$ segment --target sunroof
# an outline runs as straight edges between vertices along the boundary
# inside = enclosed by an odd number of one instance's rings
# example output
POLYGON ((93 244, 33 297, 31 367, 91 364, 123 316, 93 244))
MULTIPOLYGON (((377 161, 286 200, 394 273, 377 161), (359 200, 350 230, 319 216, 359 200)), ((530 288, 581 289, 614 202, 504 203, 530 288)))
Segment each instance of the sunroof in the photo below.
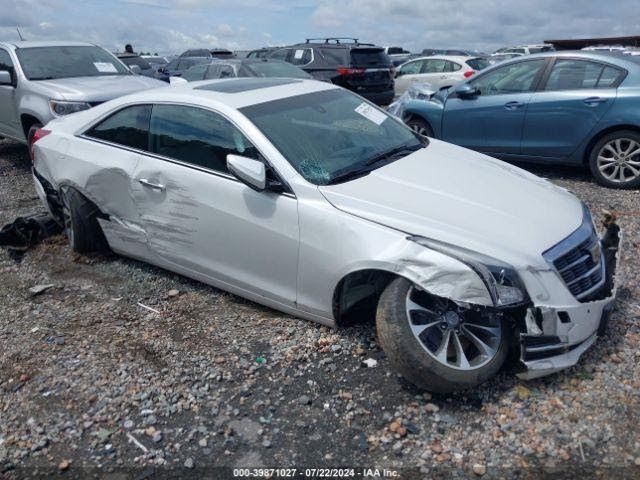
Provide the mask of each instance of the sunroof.
POLYGON ((209 84, 197 87, 194 89, 213 91, 224 93, 239 93, 259 89, 296 83, 302 82, 298 79, 276 78, 239 78, 237 79, 231 79, 224 81, 211 83, 209 84))

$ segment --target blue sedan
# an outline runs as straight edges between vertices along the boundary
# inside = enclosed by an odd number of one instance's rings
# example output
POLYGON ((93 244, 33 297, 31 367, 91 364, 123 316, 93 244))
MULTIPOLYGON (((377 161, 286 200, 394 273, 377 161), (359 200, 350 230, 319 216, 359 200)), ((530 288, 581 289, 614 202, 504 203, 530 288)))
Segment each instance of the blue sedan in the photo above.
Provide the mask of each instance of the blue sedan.
POLYGON ((403 109, 403 120, 417 132, 489 154, 505 160, 588 166, 597 182, 611 188, 636 188, 640 186, 640 65, 637 58, 608 53, 582 52, 554 52, 531 55, 503 62, 485 70, 453 88, 440 91, 429 100, 408 100, 403 109))

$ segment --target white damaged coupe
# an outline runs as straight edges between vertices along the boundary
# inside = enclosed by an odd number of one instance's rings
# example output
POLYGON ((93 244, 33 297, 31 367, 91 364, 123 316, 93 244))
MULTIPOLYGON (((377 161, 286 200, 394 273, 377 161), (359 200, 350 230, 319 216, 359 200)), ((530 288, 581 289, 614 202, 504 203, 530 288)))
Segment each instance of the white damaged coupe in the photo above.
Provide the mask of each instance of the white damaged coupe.
POLYGON ((34 177, 41 200, 65 227, 72 248, 80 253, 104 248, 168 269, 285 312, 332 326, 340 326, 348 318, 375 318, 380 343, 393 366, 410 381, 432 392, 447 392, 473 387, 495 375, 510 357, 517 363, 518 374, 529 379, 574 365, 602 332, 614 299, 620 233, 616 223, 607 222, 600 237, 588 209, 570 193, 520 169, 475 152, 417 135, 392 116, 350 92, 327 83, 294 79, 254 78, 199 82, 153 90, 123 97, 52 122, 37 132, 34 144, 34 177))

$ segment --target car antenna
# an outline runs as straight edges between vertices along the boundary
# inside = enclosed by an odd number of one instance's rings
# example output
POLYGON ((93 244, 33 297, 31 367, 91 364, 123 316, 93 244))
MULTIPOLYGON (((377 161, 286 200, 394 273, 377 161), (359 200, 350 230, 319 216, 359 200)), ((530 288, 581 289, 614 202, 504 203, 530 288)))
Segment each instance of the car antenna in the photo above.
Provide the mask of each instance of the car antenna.
POLYGON ((18 26, 16 26, 16 29, 17 31, 21 41, 24 41, 24 39, 20 31, 18 26))

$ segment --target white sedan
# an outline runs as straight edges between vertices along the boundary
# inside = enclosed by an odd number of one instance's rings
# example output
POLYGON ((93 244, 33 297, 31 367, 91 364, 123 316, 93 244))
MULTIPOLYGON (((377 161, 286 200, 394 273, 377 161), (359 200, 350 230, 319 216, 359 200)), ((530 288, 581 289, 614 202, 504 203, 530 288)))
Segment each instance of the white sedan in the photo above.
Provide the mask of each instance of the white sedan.
POLYGON ((104 248, 162 267, 294 315, 339 328, 347 318, 375 319, 379 338, 392 366, 417 385, 440 393, 472 387, 496 375, 515 348, 522 375, 533 378, 571 366, 595 340, 613 300, 617 234, 613 227, 605 239, 606 255, 587 209, 574 195, 526 172, 486 156, 416 134, 403 123, 353 93, 331 84, 309 80, 274 78, 247 78, 189 83, 123 97, 48 124, 34 136, 34 176, 39 197, 66 229, 72 249, 81 253, 104 248))
POLYGON ((476 72, 491 65, 486 59, 479 57, 451 56, 431 56, 413 59, 399 66, 396 73, 395 84, 395 95, 401 95, 414 83, 427 83, 437 90, 444 87, 451 87, 461 82, 472 75, 476 72))

